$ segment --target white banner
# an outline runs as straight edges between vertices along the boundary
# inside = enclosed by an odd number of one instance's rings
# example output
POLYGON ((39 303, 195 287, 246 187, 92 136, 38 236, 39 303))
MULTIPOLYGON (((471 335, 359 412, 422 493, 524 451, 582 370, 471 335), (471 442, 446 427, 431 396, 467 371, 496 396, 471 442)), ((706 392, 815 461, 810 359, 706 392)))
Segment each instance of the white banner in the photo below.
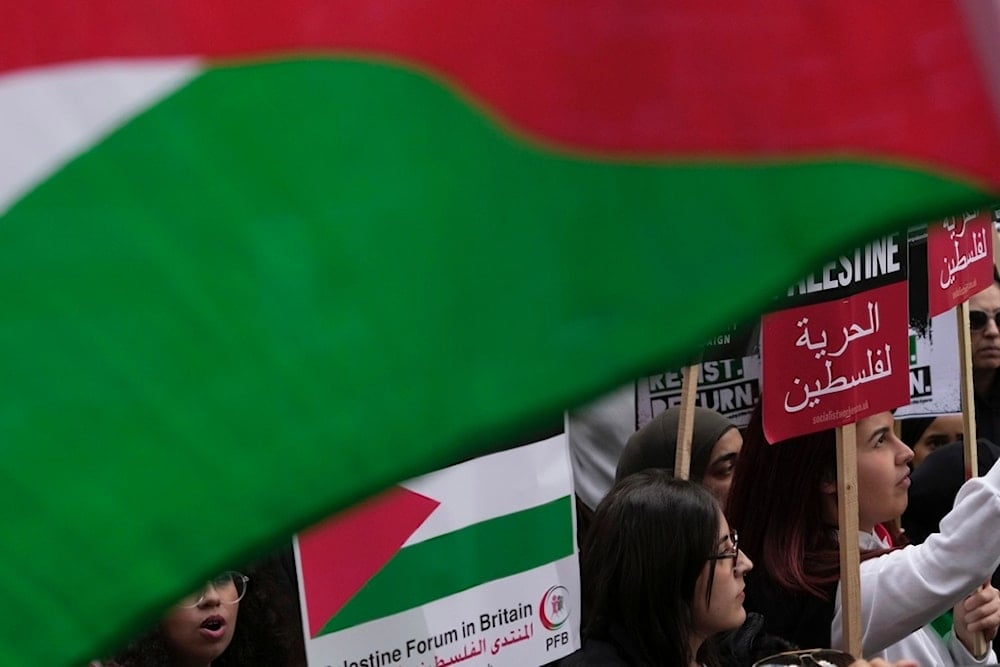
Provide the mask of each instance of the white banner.
POLYGON ((579 648, 580 599, 571 474, 566 436, 561 434, 547 440, 472 460, 407 482, 296 537, 296 550, 308 665, 328 667, 522 667, 549 663, 579 648))
POLYGON ((924 331, 910 330, 909 370, 910 376, 910 404, 898 408, 895 413, 896 418, 936 415, 961 412, 957 309, 951 309, 931 319, 930 329, 924 331))

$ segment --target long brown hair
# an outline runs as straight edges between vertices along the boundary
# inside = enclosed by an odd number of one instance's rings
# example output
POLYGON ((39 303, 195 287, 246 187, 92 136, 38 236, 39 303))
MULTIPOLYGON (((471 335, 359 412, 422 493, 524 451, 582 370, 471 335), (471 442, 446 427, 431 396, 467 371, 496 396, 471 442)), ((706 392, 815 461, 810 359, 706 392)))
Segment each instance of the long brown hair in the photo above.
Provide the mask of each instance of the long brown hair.
MULTIPOLYGON (((823 512, 824 503, 823 484, 836 481, 836 430, 828 429, 770 444, 763 433, 761 408, 758 402, 747 428, 727 502, 727 515, 732 525, 739 526, 741 546, 773 582, 791 592, 808 594, 828 601, 840 578, 838 528, 829 523, 823 512)), ((862 560, 884 554, 886 549, 862 551, 862 560)))

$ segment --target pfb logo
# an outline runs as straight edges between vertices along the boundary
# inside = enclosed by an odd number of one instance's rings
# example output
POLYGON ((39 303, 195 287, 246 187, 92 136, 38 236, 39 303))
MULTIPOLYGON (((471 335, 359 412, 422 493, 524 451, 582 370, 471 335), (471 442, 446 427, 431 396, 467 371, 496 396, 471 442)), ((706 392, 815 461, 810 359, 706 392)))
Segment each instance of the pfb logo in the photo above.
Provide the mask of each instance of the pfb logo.
POLYGON ((539 611, 540 619, 543 626, 550 631, 558 629, 568 620, 570 613, 568 605, 568 590, 562 586, 553 586, 546 591, 541 599, 539 611))

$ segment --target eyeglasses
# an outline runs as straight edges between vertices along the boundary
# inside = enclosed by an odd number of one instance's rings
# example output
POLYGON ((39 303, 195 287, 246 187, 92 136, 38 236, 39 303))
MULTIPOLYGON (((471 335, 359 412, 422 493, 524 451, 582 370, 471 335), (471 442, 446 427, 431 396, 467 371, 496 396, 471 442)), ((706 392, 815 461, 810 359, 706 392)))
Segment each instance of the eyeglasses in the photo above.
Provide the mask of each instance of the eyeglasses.
POLYGON ((811 649, 785 652, 764 658, 754 663, 752 667, 770 667, 789 666, 812 667, 848 667, 855 662, 855 658, 846 652, 829 649, 811 649))
POLYGON ((738 543, 738 536, 737 531, 734 530, 728 537, 732 544, 732 548, 721 553, 709 557, 708 560, 723 560, 731 558, 733 560, 734 566, 737 562, 740 554, 738 543))
MULTIPOLYGON (((969 319, 970 329, 974 331, 978 331, 985 328, 991 318, 986 312, 978 310, 969 310, 969 319)), ((1000 329, 1000 310, 992 315, 993 320, 996 324, 997 328, 1000 329)))
POLYGON ((185 608, 196 608, 203 604, 209 587, 215 590, 221 602, 227 604, 235 604, 241 600, 246 593, 249 577, 237 571, 227 571, 206 582, 203 588, 181 599, 177 606, 185 608))

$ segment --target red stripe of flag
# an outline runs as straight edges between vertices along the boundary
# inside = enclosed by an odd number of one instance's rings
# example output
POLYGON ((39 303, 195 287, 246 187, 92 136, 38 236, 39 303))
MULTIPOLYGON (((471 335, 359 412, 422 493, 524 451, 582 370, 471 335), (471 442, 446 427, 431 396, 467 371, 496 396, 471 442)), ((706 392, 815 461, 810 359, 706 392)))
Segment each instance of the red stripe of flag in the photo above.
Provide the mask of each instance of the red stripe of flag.
POLYGON ((306 594, 309 634, 313 636, 380 570, 392 559, 402 546, 439 505, 438 501, 397 486, 298 535, 302 578, 307 582, 306 594))
POLYGON ((0 43, 0 71, 93 58, 195 55, 213 59, 239 59, 292 51, 376 54, 421 63, 450 77, 524 131, 550 141, 587 150, 690 158, 722 154, 755 157, 842 150, 940 165, 995 184, 1000 183, 1000 162, 990 150, 1000 139, 989 99, 956 5, 932 2, 916 11, 908 1, 783 3, 730 0, 705 7, 673 2, 637 1, 624 9, 596 0, 487 3, 447 0, 401 3, 390 0, 301 0, 276 3, 240 0, 149 2, 51 0, 29 3, 1 0, 5 37, 0 43))

